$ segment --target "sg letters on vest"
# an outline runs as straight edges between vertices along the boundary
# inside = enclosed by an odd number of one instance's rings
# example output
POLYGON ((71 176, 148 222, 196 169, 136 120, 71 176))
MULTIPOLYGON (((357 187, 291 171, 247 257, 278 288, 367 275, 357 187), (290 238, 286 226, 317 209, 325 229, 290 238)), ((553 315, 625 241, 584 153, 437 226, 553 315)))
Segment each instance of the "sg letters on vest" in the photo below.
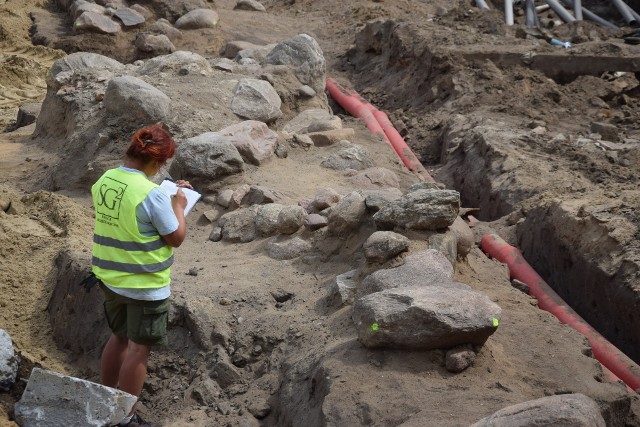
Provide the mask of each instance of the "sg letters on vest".
POLYGON ((113 225, 118 225, 111 222, 110 219, 116 220, 119 219, 120 208, 122 199, 128 185, 108 177, 105 177, 99 189, 99 194, 97 202, 97 212, 101 217, 96 220, 113 225))

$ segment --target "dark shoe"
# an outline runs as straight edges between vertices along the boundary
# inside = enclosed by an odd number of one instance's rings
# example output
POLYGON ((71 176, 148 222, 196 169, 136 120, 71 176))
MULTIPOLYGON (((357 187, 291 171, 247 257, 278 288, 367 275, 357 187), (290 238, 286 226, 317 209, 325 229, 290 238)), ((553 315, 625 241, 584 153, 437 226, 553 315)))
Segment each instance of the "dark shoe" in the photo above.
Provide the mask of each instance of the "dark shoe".
POLYGON ((151 423, 144 420, 136 413, 135 412, 133 416, 131 419, 128 423, 124 424, 119 424, 118 427, 160 427, 156 425, 151 423))

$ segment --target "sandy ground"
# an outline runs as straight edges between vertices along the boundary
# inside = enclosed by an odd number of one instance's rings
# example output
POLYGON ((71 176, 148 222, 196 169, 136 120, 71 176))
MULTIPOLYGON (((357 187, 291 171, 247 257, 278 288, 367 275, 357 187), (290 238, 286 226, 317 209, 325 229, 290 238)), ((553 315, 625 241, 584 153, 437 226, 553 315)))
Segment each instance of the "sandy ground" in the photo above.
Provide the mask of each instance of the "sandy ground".
MULTIPOLYGON (((149 380, 142 397, 147 417, 167 425, 242 425, 248 409, 266 403, 275 410, 256 422, 268 426, 284 425, 284 412, 297 413, 281 401, 288 396, 280 389, 286 369, 312 362, 306 373, 321 373, 328 391, 323 403, 337 425, 398 425, 412 418, 426 425, 467 425, 507 405, 557 393, 582 392, 603 403, 630 400, 621 384, 602 384, 601 372, 582 337, 535 307, 535 300, 511 287, 505 267, 488 259, 477 249, 457 265, 456 279, 485 293, 503 308, 504 316, 498 331, 481 350, 474 366, 460 375, 449 374, 443 367, 443 352, 410 353, 366 350, 356 341, 348 307, 337 310, 326 305, 327 282, 363 261, 359 248, 371 229, 365 228, 345 241, 326 242, 324 258, 279 262, 266 256, 264 240, 241 245, 208 242, 211 226, 200 215, 212 206, 201 203, 189 217, 188 241, 176 253, 177 261, 172 271, 174 298, 179 306, 200 307, 229 327, 227 333, 237 348, 248 353, 258 343, 265 352, 253 358, 241 374, 248 391, 233 394, 228 388, 218 407, 202 405, 191 393, 208 364, 209 352, 195 346, 185 325, 175 326, 170 347, 152 354, 149 380), (284 304, 277 305, 271 294, 281 289, 296 295, 284 304), (234 408, 229 414, 220 409, 224 402, 234 408), (195 267, 198 276, 186 274, 195 267)), ((233 1, 216 1, 221 17, 220 28, 184 38, 182 47, 213 56, 227 40, 242 39, 265 44, 305 30, 318 39, 328 60, 330 73, 353 85, 392 114, 395 124, 406 127, 407 139, 428 164, 436 164, 440 156, 431 151, 442 130, 439 124, 451 114, 472 112, 505 121, 504 128, 540 119, 560 132, 585 132, 584 123, 568 119, 586 105, 592 118, 621 114, 630 136, 635 137, 636 99, 628 98, 630 109, 613 111, 588 104, 594 94, 605 97, 621 85, 631 88, 638 82, 631 74, 611 82, 585 77, 561 87, 531 71, 502 71, 490 66, 466 68, 456 76, 475 82, 473 98, 459 97, 456 105, 430 113, 413 93, 419 81, 415 72, 403 81, 397 68, 389 69, 387 81, 374 70, 366 71, 366 60, 352 50, 356 33, 366 21, 378 18, 395 18, 426 23, 442 15, 445 29, 423 28, 407 34, 407 40, 418 40, 422 30, 464 46, 476 37, 467 27, 500 26, 497 13, 478 18, 471 13, 471 24, 460 23, 468 7, 447 15, 451 3, 402 0, 392 2, 296 1, 264 0, 269 12, 250 28, 254 15, 232 9, 233 1), (535 108, 521 105, 525 96, 535 108)), ((20 374, 24 378, 33 364, 96 380, 96 360, 79 363, 76 356, 59 348, 52 338, 46 308, 52 293, 56 275, 55 258, 63 248, 88 253, 93 220, 88 195, 75 191, 29 193, 58 160, 56 152, 37 146, 30 138, 33 126, 0 136, 0 203, 11 203, 9 213, 0 213, 0 327, 9 331, 24 361, 20 374)), ((43 1, 1 1, 0 6, 0 128, 14 119, 17 105, 44 97, 44 74, 59 52, 52 48, 32 47, 27 34, 32 23, 26 13, 48 5, 43 1)), ((291 150, 290 156, 248 171, 244 181, 282 190, 290 203, 313 195, 318 188, 331 187, 344 193, 351 188, 344 176, 317 166, 327 151, 291 150)), ((637 185, 637 171, 593 156, 587 163, 583 154, 562 150, 549 153, 533 145, 523 149, 533 151, 542 166, 551 160, 569 175, 574 171, 585 172, 617 192, 637 185)), ((103 36, 61 34, 54 47, 92 50, 126 61, 134 59, 129 33, 106 45, 103 36)), ((368 148, 378 164, 398 172, 404 190, 417 179, 402 170, 387 147, 370 137, 361 123, 345 117, 345 125, 357 129, 354 141, 368 148)), ((0 410, 9 413, 23 383, 9 394, 0 394, 0 410)), ((300 400, 291 399, 298 412, 318 410, 301 389, 300 400)), ((638 425, 633 416, 617 425, 638 425)), ((445 76, 453 69, 444 67, 436 73, 445 76)), ((424 243, 413 242, 412 251, 424 247, 424 243)), ((630 403, 637 412, 638 400, 634 396, 630 403)))

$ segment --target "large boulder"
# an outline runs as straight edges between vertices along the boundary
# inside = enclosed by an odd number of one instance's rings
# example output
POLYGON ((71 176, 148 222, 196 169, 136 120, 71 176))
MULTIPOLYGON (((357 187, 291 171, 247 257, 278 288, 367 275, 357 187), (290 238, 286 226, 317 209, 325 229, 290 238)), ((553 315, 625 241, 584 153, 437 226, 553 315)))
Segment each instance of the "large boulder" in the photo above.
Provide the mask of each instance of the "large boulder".
POLYGON ((366 149, 360 145, 349 143, 347 140, 339 143, 341 148, 338 152, 332 154, 327 158, 321 162, 321 166, 329 169, 340 170, 350 169, 357 170, 362 170, 372 167, 374 163, 371 157, 366 149))
POLYGON ((389 231, 376 231, 364 242, 363 249, 365 257, 368 261, 383 263, 399 254, 408 250, 410 241, 407 237, 397 233, 389 231))
POLYGON ((18 359, 13 346, 12 340, 8 333, 4 330, 0 328, 0 391, 8 391, 12 386, 16 380, 18 368, 18 359))
POLYGON ((502 310, 485 295, 475 291, 448 287, 433 286, 392 289, 374 293, 358 299, 354 305, 352 317, 356 325, 360 342, 367 348, 399 348, 413 350, 424 350, 445 349, 464 344, 482 345, 497 328, 502 310))
POLYGON ((437 230, 450 226, 458 216, 460 205, 460 196, 458 192, 453 190, 418 190, 406 194, 401 198, 388 204, 379 210, 373 217, 379 229, 392 229, 396 227, 420 230, 437 230))
POLYGON ((136 38, 134 44, 137 50, 145 54, 155 56, 168 54, 174 52, 176 49, 172 42, 167 36, 163 34, 139 33, 136 38))
POLYGON ((282 234, 292 234, 298 231, 303 226, 306 213, 304 209, 299 206, 289 205, 284 207, 279 211, 278 222, 278 231, 282 234))
POLYGON ((72 2, 69 8, 69 13, 72 19, 75 20, 85 12, 90 12, 94 13, 98 15, 104 15, 105 8, 98 4, 84 0, 76 0, 72 2))
POLYGON ((164 19, 160 19, 155 22, 149 27, 149 31, 155 34, 159 34, 167 36, 171 41, 173 43, 182 38, 182 32, 174 27, 171 23, 164 19))
POLYGON ((192 29, 211 28, 215 28, 219 20, 218 13, 210 9, 195 9, 180 17, 175 23, 175 27, 179 29, 192 29))
POLYGON ((350 232, 358 228, 365 217, 366 207, 363 196, 357 192, 351 192, 331 208, 328 217, 328 229, 331 234, 341 236, 345 236, 350 232))
POLYGON ((234 89, 234 95, 231 103, 231 107, 234 113, 243 118, 260 121, 266 123, 271 123, 283 115, 280 109, 282 102, 279 96, 271 84, 265 80, 249 79, 241 79, 234 89))
POLYGON ((267 56, 264 61, 264 64, 285 65, 292 67, 295 75, 301 83, 308 85, 314 89, 318 93, 324 92, 326 76, 326 62, 321 49, 316 40, 306 34, 299 34, 283 41, 276 46, 267 56))
POLYGON ((302 134, 328 129, 318 129, 321 127, 317 123, 329 123, 335 118, 340 119, 336 116, 332 116, 330 111, 323 109, 306 109, 299 114, 284 125, 282 129, 284 131, 291 134, 302 134), (314 129, 314 125, 318 127, 314 129))
POLYGON ((109 17, 98 13, 88 11, 82 13, 75 21, 73 25, 75 31, 84 31, 108 34, 113 34, 118 33, 121 29, 120 25, 109 17))
POLYGON ((297 258, 311 251, 312 247, 311 243, 298 236, 292 237, 294 238, 284 240, 277 237, 269 241, 267 245, 267 252, 270 257, 277 260, 288 260, 297 258))
POLYGON ((123 117, 132 122, 151 123, 166 120, 169 116, 171 109, 171 102, 168 96, 158 89, 142 80, 131 76, 122 76, 111 79, 106 88, 104 99, 104 105, 107 112, 111 115, 117 117, 123 117))
POLYGON ((81 71, 85 69, 104 69, 114 71, 121 71, 125 66, 118 61, 102 55, 86 52, 76 52, 59 59, 54 62, 50 70, 50 74, 51 80, 55 81, 56 77, 61 73, 72 73, 81 71))
POLYGON ((266 8, 259 1, 255 0, 238 0, 238 1, 233 9, 242 10, 254 11, 265 12, 266 8))
POLYGON ((226 136, 238 150, 245 162, 256 165, 260 165, 266 161, 273 157, 274 152, 278 137, 277 133, 269 129, 266 124, 260 121, 253 120, 249 120, 232 125, 220 130, 219 133, 226 136))
POLYGON ((229 175, 241 173, 244 169, 244 163, 241 156, 235 146, 223 135, 212 132, 208 132, 189 139, 178 146, 174 160, 171 165, 170 172, 174 177, 183 177, 189 179, 195 183, 207 183, 218 178, 229 175))
POLYGON ((125 27, 134 27, 143 24, 146 20, 144 16, 140 13, 133 9, 125 7, 116 9, 114 16, 120 20, 125 27))
POLYGON ((347 183, 360 188, 398 188, 400 184, 398 176, 392 171, 388 169, 380 167, 373 167, 358 172, 357 174, 346 179, 347 183))
POLYGON ((471 427, 521 427, 544 426, 591 427, 604 427, 606 424, 595 401, 585 395, 577 393, 560 395, 548 396, 514 405, 504 408, 472 425, 471 427))
POLYGON ((158 17, 164 18, 172 22, 174 22, 182 16, 193 10, 200 9, 205 9, 209 6, 206 0, 145 0, 145 4, 147 4, 156 11, 158 17))
POLYGON ((453 280, 454 270, 452 266, 445 255, 436 250, 429 249, 414 254, 407 257, 403 265, 394 268, 382 269, 376 271, 366 277, 362 282, 358 290, 358 297, 389 289, 410 287, 411 288, 434 286, 457 287, 459 288, 470 289, 467 285, 461 284, 456 284, 453 280))
POLYGON ((19 425, 26 426, 53 427, 71 425, 98 426, 116 425, 129 413, 138 398, 122 391, 84 380, 41 369, 36 367, 32 371, 26 388, 19 402, 15 403, 15 417, 19 425))
POLYGON ((246 243, 255 239, 256 235, 256 226, 255 224, 257 208, 250 207, 252 208, 242 208, 225 214, 218 220, 222 228, 222 240, 229 242, 240 243, 246 243))
POLYGON ((264 205, 258 207, 255 221, 256 231, 259 236, 271 236, 277 233, 279 224, 278 220, 280 212, 283 208, 283 205, 275 203, 272 203, 264 205))
POLYGON ((200 55, 189 51, 177 51, 170 54, 153 58, 145 62, 137 71, 140 75, 147 75, 170 71, 175 72, 185 68, 195 72, 206 73, 211 73, 211 67, 206 59, 200 55))

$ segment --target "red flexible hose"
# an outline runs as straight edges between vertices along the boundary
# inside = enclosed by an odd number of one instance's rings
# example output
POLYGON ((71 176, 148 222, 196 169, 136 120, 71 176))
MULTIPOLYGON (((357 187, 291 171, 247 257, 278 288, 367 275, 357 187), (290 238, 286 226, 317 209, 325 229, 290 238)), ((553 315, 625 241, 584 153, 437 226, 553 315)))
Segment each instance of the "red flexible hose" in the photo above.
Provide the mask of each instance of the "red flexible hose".
POLYGON ((397 155, 406 167, 423 179, 434 182, 434 180, 430 175, 390 121, 387 115, 362 98, 358 93, 337 83, 332 78, 328 78, 326 84, 328 90, 331 97, 347 111, 354 116, 363 119, 369 130, 373 133, 377 135, 381 133, 387 143, 393 148, 397 155))
POLYGON ((633 361, 607 340, 592 327, 569 306, 560 297, 533 269, 526 261, 518 249, 508 244, 497 235, 489 234, 483 237, 481 243, 482 250, 492 257, 508 265, 511 277, 528 285, 530 294, 538 300, 538 306, 542 309, 551 313, 561 321, 587 337, 591 345, 594 357, 615 375, 636 392, 640 392, 640 367, 633 361))

